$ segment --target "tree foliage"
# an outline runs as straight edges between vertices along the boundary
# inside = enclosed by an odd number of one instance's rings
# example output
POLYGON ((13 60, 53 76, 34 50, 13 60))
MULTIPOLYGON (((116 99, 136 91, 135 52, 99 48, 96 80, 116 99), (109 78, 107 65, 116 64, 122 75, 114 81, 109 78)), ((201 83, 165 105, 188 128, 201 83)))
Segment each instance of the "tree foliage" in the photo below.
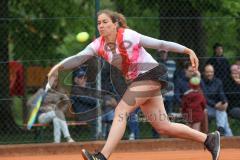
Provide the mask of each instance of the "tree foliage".
MULTIPOLYGON (((37 1, 25 0, 22 1, 16 0, 9 1, 10 18, 10 30, 9 39, 10 53, 14 59, 19 59, 25 61, 31 60, 31 64, 36 64, 41 65, 47 62, 55 60, 57 61, 61 58, 69 54, 73 49, 68 48, 76 48, 77 45, 79 45, 75 40, 75 35, 79 32, 83 30, 92 32, 94 30, 94 26, 90 27, 90 23, 93 23, 93 19, 92 17, 94 12, 93 4, 89 1, 80 0, 60 1, 56 0, 50 1, 35 0, 37 1)), ((24 63, 27 65, 29 63, 24 63)))
MULTIPOLYGON (((10 0, 9 2, 10 24, 9 44, 10 52, 14 59, 29 60, 35 60, 30 63, 41 65, 44 64, 41 60, 49 59, 55 62, 62 58, 76 53, 83 49, 86 45, 95 36, 95 22, 94 15, 95 9, 93 1, 76 0, 62 1, 55 0, 51 1, 47 1, 37 0, 33 1, 29 0, 10 0), (75 35, 81 31, 85 31, 89 32, 92 38, 87 43, 83 44, 78 43, 75 39, 75 35)), ((219 41, 224 44, 227 54, 231 55, 236 52, 240 52, 238 44, 240 35, 240 27, 238 22, 239 18, 240 2, 232 0, 184 0, 180 1, 176 0, 169 1, 139 0, 124 1, 110 0, 106 1, 100 1, 101 8, 108 8, 116 10, 123 13, 127 17, 128 25, 132 28, 143 34, 157 38, 161 38, 162 30, 169 30, 169 35, 163 36, 168 40, 172 40, 189 45, 189 47, 195 47, 190 43, 195 40, 198 41, 198 37, 181 41, 185 38, 177 38, 182 34, 179 32, 187 32, 187 27, 191 29, 191 18, 194 17, 200 22, 206 36, 203 42, 200 40, 204 45, 199 47, 204 47, 209 56, 212 51, 211 47, 215 42, 219 41), (174 26, 172 27, 165 24, 164 29, 161 23, 164 19, 163 15, 168 16, 170 24, 174 17, 190 17, 189 19, 182 19, 182 27, 174 26), (182 30, 184 26, 186 30, 182 30)), ((191 32, 189 34, 185 36, 191 36, 191 32)), ((48 60, 46 64, 50 64, 48 60)))

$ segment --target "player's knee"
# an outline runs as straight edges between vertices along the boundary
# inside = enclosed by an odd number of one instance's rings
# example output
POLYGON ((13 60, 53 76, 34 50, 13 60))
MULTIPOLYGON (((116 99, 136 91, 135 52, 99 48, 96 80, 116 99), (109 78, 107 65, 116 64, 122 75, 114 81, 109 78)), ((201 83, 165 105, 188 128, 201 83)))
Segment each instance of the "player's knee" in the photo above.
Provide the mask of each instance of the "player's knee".
POLYGON ((159 134, 163 135, 167 135, 168 134, 168 130, 165 128, 160 128, 159 130, 159 134))

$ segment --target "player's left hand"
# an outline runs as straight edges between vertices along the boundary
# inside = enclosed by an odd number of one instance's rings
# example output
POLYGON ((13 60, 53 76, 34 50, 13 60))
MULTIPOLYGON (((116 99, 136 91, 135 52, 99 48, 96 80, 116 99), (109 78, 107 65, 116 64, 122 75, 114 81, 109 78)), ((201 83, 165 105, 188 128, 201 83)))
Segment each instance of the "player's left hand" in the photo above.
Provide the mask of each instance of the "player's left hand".
POLYGON ((190 61, 195 72, 198 71, 199 63, 199 61, 194 51, 188 48, 185 48, 184 53, 189 55, 190 61))

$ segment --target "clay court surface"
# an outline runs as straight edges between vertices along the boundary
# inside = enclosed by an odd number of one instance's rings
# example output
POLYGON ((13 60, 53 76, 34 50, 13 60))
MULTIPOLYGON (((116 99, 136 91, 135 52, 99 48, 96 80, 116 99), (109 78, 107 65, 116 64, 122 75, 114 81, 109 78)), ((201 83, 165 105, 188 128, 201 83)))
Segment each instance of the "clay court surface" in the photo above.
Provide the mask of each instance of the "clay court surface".
MULTIPOLYGON (((199 150, 184 150, 182 151, 162 151, 156 152, 158 151, 152 152, 140 152, 120 153, 114 153, 110 159, 111 160, 163 160, 211 160, 211 158, 207 151, 199 150)), ((83 160, 80 154, 60 154, 56 155, 47 155, 39 156, 41 155, 35 156, 30 156, 12 157, 8 157, 0 158, 2 160, 83 160)), ((223 149, 221 153, 220 160, 239 160, 240 158, 240 150, 238 149, 223 149)))
MULTIPOLYGON (((208 150, 204 151, 203 146, 199 144, 194 142, 176 139, 169 139, 165 140, 150 140, 128 141, 122 141, 112 155, 110 160, 211 160, 211 156, 208 150)), ((69 144, 68 143, 56 144, 37 144, 15 145, 0 145, 0 160, 83 160, 83 159, 79 151, 83 148, 92 151, 96 149, 102 148, 105 142, 101 141, 96 141, 92 142, 81 142, 69 144)), ((240 137, 233 138, 229 138, 223 139, 221 144, 222 148, 219 160, 240 160, 240 137)))

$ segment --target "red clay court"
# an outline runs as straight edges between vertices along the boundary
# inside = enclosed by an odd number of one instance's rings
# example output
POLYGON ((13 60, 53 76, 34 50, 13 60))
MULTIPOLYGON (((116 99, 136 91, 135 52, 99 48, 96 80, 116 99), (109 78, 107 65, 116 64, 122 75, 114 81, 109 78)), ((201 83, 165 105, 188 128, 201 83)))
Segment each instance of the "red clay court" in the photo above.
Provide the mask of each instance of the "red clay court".
MULTIPOLYGON (((135 160, 133 159, 142 160, 206 160, 211 160, 211 157, 208 151, 204 151, 203 146, 200 145, 194 142, 184 140, 176 139, 162 139, 157 140, 149 140, 127 141, 122 141, 116 150, 111 157, 110 160, 135 160)), ((0 160, 61 160, 83 160, 79 151, 83 148, 89 149, 90 151, 94 151, 94 149, 100 149, 104 143, 103 141, 97 141, 95 142, 81 142, 70 144, 65 143, 59 144, 37 144, 15 145, 8 145, 0 146, 0 160)), ((240 137, 235 137, 233 138, 222 138, 222 149, 220 157, 220 160, 240 160, 240 137)))

